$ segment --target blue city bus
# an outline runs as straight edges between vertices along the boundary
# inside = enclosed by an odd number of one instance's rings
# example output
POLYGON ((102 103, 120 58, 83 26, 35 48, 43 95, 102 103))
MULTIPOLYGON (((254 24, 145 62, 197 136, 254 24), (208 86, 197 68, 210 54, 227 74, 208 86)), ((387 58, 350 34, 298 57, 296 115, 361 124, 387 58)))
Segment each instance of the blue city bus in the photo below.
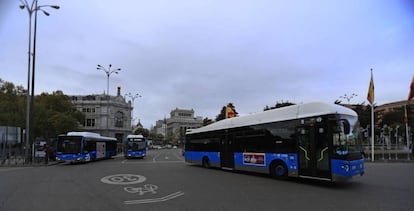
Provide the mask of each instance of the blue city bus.
POLYGON ((355 176, 364 174, 364 159, 361 146, 362 134, 360 129, 356 112, 348 108, 335 104, 313 103, 294 105, 266 111, 250 115, 222 120, 200 128, 187 130, 186 134, 184 155, 186 162, 197 164, 207 167, 215 167, 239 171, 247 171, 265 173, 279 179, 290 177, 315 179, 329 181, 346 180, 355 176))
POLYGON ((125 142, 124 149, 124 154, 125 158, 143 158, 146 156, 147 152, 147 142, 143 135, 128 135, 125 142))
POLYGON ((100 134, 88 132, 68 132, 67 135, 59 135, 57 140, 56 147, 56 161, 77 162, 87 162, 111 157, 117 155, 117 140, 116 138, 101 136, 100 134))

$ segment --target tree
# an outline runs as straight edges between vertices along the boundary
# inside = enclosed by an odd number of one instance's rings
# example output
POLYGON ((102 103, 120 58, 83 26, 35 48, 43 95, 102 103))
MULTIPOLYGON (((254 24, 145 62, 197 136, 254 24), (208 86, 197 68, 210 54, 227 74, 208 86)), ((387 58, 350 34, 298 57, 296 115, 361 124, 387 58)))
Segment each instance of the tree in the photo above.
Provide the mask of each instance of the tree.
POLYGON ((219 121, 225 119, 226 117, 226 113, 225 115, 226 111, 226 106, 223 106, 220 112, 216 117, 215 121, 219 121))
MULTIPOLYGON (((403 107, 399 107, 401 108, 397 108, 392 111, 387 113, 382 117, 382 121, 381 124, 386 124, 389 126, 393 127, 397 125, 405 125, 404 118, 405 108, 403 107)), ((407 105, 408 123, 409 125, 413 125, 414 121, 414 115, 409 112, 410 110, 411 112, 411 105, 407 105)))
MULTIPOLYGON (((62 91, 57 91, 51 94, 45 93, 34 97, 34 112, 31 113, 31 138, 40 137, 48 139, 69 131, 75 131, 80 129, 80 123, 84 121, 84 116, 82 112, 76 110, 68 96, 64 95, 62 91)), ((16 127, 25 128, 26 124, 26 95, 27 91, 21 86, 15 86, 13 83, 4 81, 0 78, 0 125, 14 126, 16 127)))
POLYGON ((371 125, 371 106, 364 105, 364 103, 363 103, 361 104, 360 104, 352 106, 352 108, 358 115, 358 119, 361 127, 365 128, 369 125, 371 125))
POLYGON ((75 131, 81 129, 80 124, 85 120, 84 114, 76 109, 73 105, 69 97, 61 91, 56 91, 51 94, 43 93, 35 97, 35 104, 34 119, 32 123, 34 129, 34 133, 35 137, 43 137, 47 139, 49 138, 56 137, 57 135, 65 133, 69 131, 75 131))
POLYGON ((275 109, 287 106, 294 105, 296 104, 287 101, 285 102, 281 101, 283 102, 278 102, 274 105, 276 106, 270 107, 266 105, 264 109, 264 111, 269 110, 275 109))
POLYGON ((164 135, 157 133, 159 134, 155 134, 155 133, 151 135, 151 139, 153 140, 153 144, 163 144, 164 138, 165 140, 164 135))
POLYGON ((24 128, 25 126, 26 104, 26 90, 24 90, 22 86, 15 86, 13 83, 4 81, 0 78, 0 125, 14 126, 24 128))
POLYGON ((209 124, 213 123, 213 120, 206 117, 206 118, 203 119, 203 126, 209 125, 209 124))
POLYGON ((145 137, 149 137, 150 133, 149 130, 141 127, 138 127, 134 132, 134 134, 139 135, 141 134, 142 135, 145 137))

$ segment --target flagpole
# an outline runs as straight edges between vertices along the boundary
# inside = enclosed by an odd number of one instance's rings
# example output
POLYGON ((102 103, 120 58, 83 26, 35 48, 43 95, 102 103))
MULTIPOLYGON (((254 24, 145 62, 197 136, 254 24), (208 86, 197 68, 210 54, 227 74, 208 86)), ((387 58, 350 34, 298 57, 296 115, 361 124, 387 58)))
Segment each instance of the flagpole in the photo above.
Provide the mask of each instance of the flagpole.
POLYGON ((406 133, 407 147, 408 151, 407 152, 407 159, 410 160, 410 149, 409 140, 410 140, 409 138, 408 123, 407 105, 409 101, 408 100, 406 105, 405 103, 405 115, 404 117, 406 129, 406 133))
MULTIPOLYGON (((410 145, 409 141, 410 141, 409 137, 408 124, 408 119, 407 108, 407 104, 409 104, 412 98, 414 98, 414 75, 413 77, 410 86, 410 91, 408 97, 407 103, 405 106, 405 115, 406 131, 407 146, 408 150, 408 160, 410 160, 410 145)), ((411 150, 412 152, 412 149, 411 150)))
POLYGON ((371 161, 374 161, 374 105, 372 102, 371 107, 371 161))
POLYGON ((371 77, 369 86, 368 91, 367 99, 371 105, 371 161, 373 162, 375 157, 374 154, 374 142, 375 136, 374 132, 375 128, 374 123, 374 108, 375 94, 374 87, 373 74, 373 70, 371 67, 371 77))

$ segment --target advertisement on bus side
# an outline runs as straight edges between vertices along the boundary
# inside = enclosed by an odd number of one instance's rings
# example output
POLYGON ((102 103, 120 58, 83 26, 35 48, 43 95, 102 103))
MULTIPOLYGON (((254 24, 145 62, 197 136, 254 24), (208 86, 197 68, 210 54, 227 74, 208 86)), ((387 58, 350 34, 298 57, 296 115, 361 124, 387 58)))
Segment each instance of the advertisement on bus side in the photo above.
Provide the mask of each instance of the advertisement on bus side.
POLYGON ((243 164, 246 165, 250 165, 265 166, 265 153, 243 153, 243 164))

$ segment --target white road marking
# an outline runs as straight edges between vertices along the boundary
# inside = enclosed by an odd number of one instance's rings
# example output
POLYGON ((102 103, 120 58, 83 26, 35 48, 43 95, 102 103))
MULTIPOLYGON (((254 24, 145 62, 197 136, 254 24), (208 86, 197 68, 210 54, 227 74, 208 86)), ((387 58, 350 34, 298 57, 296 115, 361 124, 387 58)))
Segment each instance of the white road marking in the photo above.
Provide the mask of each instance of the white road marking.
POLYGON ((145 193, 149 193, 156 194, 156 190, 158 189, 158 186, 151 184, 146 184, 142 187, 125 187, 124 189, 126 192, 134 194, 137 193, 140 195, 144 195, 145 193))
POLYGON ((178 197, 184 195, 184 193, 180 191, 173 193, 164 197, 151 199, 144 199, 136 200, 124 201, 124 204, 131 205, 136 204, 153 203, 162 202, 170 200, 178 197))
POLYGON ((153 159, 153 162, 158 162, 156 160, 161 154, 162 153, 158 153, 153 159))
POLYGON ((119 174, 115 175, 110 175, 102 178, 101 181, 102 182, 107 184, 120 185, 128 185, 141 183, 145 181, 146 181, 146 177, 140 175, 128 174, 119 174))

